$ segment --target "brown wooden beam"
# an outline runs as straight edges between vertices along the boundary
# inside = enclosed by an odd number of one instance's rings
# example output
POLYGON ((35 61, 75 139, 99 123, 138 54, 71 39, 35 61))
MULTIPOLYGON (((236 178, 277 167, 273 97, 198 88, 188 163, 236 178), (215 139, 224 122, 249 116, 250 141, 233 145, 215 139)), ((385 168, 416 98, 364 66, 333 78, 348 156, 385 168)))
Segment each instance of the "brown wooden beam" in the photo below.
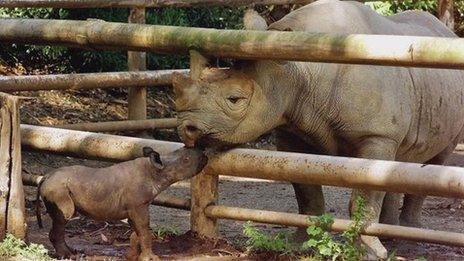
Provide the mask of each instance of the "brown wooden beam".
MULTIPOLYGON (((433 243, 454 246, 464 247, 464 234, 460 233, 441 231, 426 229, 376 223, 372 223, 365 227, 361 232, 361 234, 386 238, 393 238, 413 241, 433 243)), ((208 206, 205 211, 207 216, 214 218, 256 222, 281 225, 301 227, 305 228, 315 223, 310 222, 307 215, 260 210, 223 206, 208 206)), ((347 230, 350 227, 352 220, 334 219, 334 223, 330 226, 331 231, 340 232, 347 230)))
POLYGON ((0 92, 21 91, 57 90, 74 90, 114 88, 121 88, 126 87, 130 88, 142 86, 164 86, 171 85, 172 81, 172 74, 176 72, 188 75, 189 70, 160 70, 157 71, 123 72, 91 73, 73 74, 39 75, 11 76, 0 76, 0 92))
POLYGON ((305 0, 77 0, 73 1, 67 0, 4 0, 0 2, 0 7, 14 8, 17 7, 41 7, 64 8, 132 8, 136 7, 140 8, 159 7, 195 7, 202 6, 206 7, 213 6, 237 6, 260 5, 275 5, 298 4, 304 4, 313 1, 305 0))
POLYGON ((164 119, 159 119, 137 120, 114 121, 102 122, 82 123, 61 125, 51 126, 52 127, 60 128, 64 129, 86 131, 93 132, 107 132, 130 131, 138 131, 147 130, 162 129, 177 128, 177 118, 166 118, 164 119))
POLYGON ((205 55, 243 59, 268 59, 359 64, 426 67, 437 68, 459 68, 464 69, 464 39, 452 38, 382 35, 340 35, 304 32, 249 31, 243 30, 224 30, 154 25, 143 25, 120 23, 112 23, 95 20, 87 21, 52 20, 30 19, 0 19, 0 41, 33 44, 55 44, 104 49, 123 49, 164 53, 187 54, 189 50, 196 50, 205 55))

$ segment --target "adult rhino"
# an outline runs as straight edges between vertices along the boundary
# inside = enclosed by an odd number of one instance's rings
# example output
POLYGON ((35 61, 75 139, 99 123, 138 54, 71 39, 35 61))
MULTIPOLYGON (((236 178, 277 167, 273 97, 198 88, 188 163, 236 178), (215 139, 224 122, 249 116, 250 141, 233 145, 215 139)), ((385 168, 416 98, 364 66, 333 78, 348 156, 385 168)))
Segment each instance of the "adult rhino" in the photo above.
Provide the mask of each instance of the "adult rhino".
MULTIPOLYGON (((240 65, 226 70, 211 68, 205 69, 199 81, 177 74, 173 80, 176 96, 176 106, 179 113, 179 134, 187 145, 202 143, 208 146, 217 146, 221 144, 239 144, 249 142, 272 130, 276 130, 277 146, 279 150, 431 164, 442 164, 455 147, 463 133, 464 118, 463 93, 464 73, 457 70, 351 65, 305 62, 264 61, 240 61, 240 65)), ((244 17, 247 29, 261 30, 298 31, 347 34, 371 34, 457 37, 429 13, 416 11, 406 12, 388 17, 379 15, 366 6, 357 2, 330 0, 321 0, 298 9, 268 27, 255 15, 249 13, 244 17)), ((405 194, 401 215, 399 211, 402 195, 375 191, 353 190, 352 197, 364 195, 373 222, 419 226, 423 197, 405 194)), ((293 184, 300 213, 317 215, 324 213, 324 202, 321 186, 293 184)), ((376 237, 363 236, 362 241, 368 248, 369 252, 379 258, 386 258, 387 251, 376 237)), ((355 207, 351 203, 350 212, 355 207)))

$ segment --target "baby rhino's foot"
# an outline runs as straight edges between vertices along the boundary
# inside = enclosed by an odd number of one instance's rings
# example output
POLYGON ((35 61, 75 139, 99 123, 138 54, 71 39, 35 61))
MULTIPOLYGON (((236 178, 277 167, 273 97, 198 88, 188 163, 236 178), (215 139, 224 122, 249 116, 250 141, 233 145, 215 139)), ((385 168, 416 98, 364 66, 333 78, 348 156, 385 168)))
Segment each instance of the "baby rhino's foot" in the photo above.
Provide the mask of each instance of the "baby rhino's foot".
POLYGON ((63 245, 55 248, 56 250, 55 257, 61 259, 65 259, 70 257, 76 253, 76 251, 71 248, 70 248, 65 245, 63 245))
POLYGON ((138 260, 141 261, 155 261, 162 260, 159 257, 151 252, 146 252, 144 253, 142 252, 139 257, 138 260))

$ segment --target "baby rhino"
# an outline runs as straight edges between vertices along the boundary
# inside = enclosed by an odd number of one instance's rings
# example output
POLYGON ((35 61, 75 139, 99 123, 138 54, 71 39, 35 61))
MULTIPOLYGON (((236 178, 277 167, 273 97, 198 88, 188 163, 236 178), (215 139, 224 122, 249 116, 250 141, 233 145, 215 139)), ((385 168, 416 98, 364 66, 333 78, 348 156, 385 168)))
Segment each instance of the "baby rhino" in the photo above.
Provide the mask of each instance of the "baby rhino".
MULTIPOLYGON (((207 163, 207 157, 198 149, 181 148, 169 154, 161 156, 155 151, 148 147, 143 147, 144 157, 110 166, 106 168, 93 168, 82 166, 64 167, 56 170, 45 177, 39 186, 38 195, 42 197, 48 213, 52 220, 52 227, 49 236, 59 258, 68 257, 75 252, 65 243, 65 223, 77 212, 97 220, 119 220, 128 218, 130 224, 134 231, 131 237, 129 259, 150 260, 158 260, 157 256, 152 253, 152 236, 149 224, 149 205, 155 197, 173 183, 189 178, 199 173, 207 163)), ((40 212, 38 211, 39 226, 41 227, 40 212)))

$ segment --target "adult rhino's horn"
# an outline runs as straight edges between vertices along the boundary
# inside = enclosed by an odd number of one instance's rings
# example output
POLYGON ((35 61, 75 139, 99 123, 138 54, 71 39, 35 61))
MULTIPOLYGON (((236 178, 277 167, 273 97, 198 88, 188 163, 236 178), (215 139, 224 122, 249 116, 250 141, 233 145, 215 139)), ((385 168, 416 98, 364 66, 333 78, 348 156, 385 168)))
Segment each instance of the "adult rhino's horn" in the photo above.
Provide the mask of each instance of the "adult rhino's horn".
POLYGON ((252 30, 263 31, 267 30, 268 26, 266 21, 263 17, 259 15, 259 13, 252 9, 247 9, 244 15, 243 22, 244 20, 244 26, 246 30, 252 30))
POLYGON ((185 88, 187 88, 193 84, 193 80, 188 76, 182 73, 174 72, 172 76, 172 83, 174 91, 175 96, 178 97, 183 95, 185 88))

